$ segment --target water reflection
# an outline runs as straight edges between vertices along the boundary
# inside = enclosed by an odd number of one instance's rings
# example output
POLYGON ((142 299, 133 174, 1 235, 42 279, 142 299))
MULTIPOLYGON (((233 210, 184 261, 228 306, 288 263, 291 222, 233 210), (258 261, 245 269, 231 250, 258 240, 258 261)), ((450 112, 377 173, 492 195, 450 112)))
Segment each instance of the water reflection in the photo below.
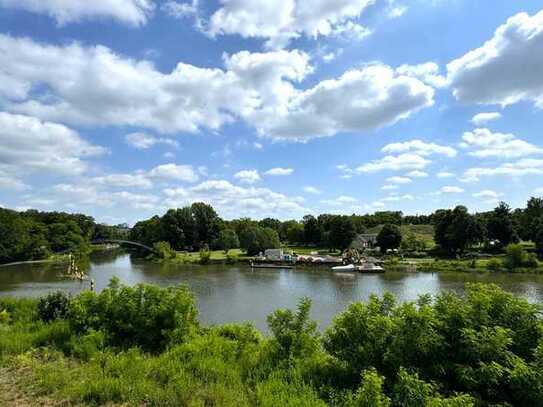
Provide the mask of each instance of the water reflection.
MULTIPOLYGON (((89 277, 96 281, 96 288, 100 290, 106 287, 111 277, 115 276, 128 285, 147 281, 164 286, 182 283, 187 284, 194 292, 199 304, 200 318, 204 323, 220 323, 230 321, 253 321, 260 329, 265 329, 266 316, 275 309, 283 307, 294 307, 301 297, 308 296, 313 300, 312 316, 323 326, 327 325, 334 316, 352 302, 368 299, 371 294, 381 295, 386 291, 393 293, 402 301, 416 299, 419 295, 427 293, 434 294, 444 290, 462 292, 467 282, 492 282, 533 302, 543 302, 543 276, 521 274, 413 273, 398 273, 390 272, 380 275, 365 275, 346 273, 333 273, 327 269, 283 270, 252 269, 241 266, 206 266, 163 264, 155 264, 119 251, 111 251, 94 254, 91 259, 89 277)), ((87 288, 88 284, 61 278, 66 265, 40 264, 27 264, 0 268, 0 295, 37 296, 59 289, 74 293, 87 288)))

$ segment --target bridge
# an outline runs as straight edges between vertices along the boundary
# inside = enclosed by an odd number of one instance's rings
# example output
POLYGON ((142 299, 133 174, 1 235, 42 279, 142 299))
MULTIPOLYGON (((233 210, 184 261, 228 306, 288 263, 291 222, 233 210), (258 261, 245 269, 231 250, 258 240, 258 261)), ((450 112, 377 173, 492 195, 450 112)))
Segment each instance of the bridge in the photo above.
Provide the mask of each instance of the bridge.
POLYGON ((100 239, 90 242, 93 244, 110 244, 129 245, 134 246, 140 248, 142 248, 148 251, 155 252, 153 248, 138 242, 130 241, 126 240, 108 239, 100 239))

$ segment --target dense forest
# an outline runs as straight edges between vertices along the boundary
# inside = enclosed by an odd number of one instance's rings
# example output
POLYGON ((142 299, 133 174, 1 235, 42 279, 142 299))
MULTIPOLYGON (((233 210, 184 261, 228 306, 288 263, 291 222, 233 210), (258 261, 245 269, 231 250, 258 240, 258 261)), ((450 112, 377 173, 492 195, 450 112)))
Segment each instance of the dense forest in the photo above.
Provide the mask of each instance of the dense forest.
POLYGON ((204 248, 219 249, 242 248, 250 255, 285 244, 344 250, 349 246, 357 234, 379 229, 379 243, 382 248, 389 249, 401 248, 411 252, 416 251, 433 250, 433 255, 452 256, 462 255, 471 248, 483 248, 487 251, 500 251, 511 243, 515 243, 521 240, 533 242, 539 255, 543 255, 543 198, 530 198, 525 208, 512 210, 508 205, 502 202, 492 211, 470 214, 465 206, 458 206, 453 209, 440 209, 429 215, 404 215, 398 211, 384 211, 363 215, 338 215, 326 214, 304 216, 302 220, 281 220, 270 218, 256 220, 245 218, 223 221, 211 205, 199 202, 183 208, 168 210, 164 215, 137 222, 131 230, 125 225, 109 226, 97 223, 90 216, 53 212, 40 212, 33 210, 18 212, 0 208, 0 262, 41 259, 45 258, 51 254, 66 251, 86 251, 91 241, 109 238, 125 238, 151 246, 162 241, 176 251, 197 251, 204 248), (430 247, 412 234, 402 234, 400 228, 406 225, 432 225, 434 248, 430 247))
POLYGON ((126 287, 113 279, 109 287, 98 294, 88 291, 70 298, 60 292, 37 300, 0 299, 0 366, 9 366, 10 374, 18 376, 20 388, 35 395, 49 394, 57 400, 93 405, 200 406, 294 406, 397 407, 543 406, 543 328, 541 308, 490 285, 470 285, 463 297, 452 293, 421 296, 416 302, 399 304, 390 293, 381 298, 373 297, 366 303, 352 303, 322 334, 310 317, 311 300, 301 299, 297 310, 278 310, 268 316, 269 336, 265 337, 250 324, 232 324, 204 327, 199 324, 193 295, 186 287, 161 288, 149 285, 126 287))
POLYGON ((71 214, 59 212, 41 212, 34 210, 21 212, 0 208, 0 263, 28 260, 37 260, 46 258, 53 253, 59 253, 68 251, 85 253, 89 251, 89 245, 91 241, 100 239, 126 237, 128 233, 128 227, 124 225, 110 226, 96 223, 92 217, 80 214, 71 214))

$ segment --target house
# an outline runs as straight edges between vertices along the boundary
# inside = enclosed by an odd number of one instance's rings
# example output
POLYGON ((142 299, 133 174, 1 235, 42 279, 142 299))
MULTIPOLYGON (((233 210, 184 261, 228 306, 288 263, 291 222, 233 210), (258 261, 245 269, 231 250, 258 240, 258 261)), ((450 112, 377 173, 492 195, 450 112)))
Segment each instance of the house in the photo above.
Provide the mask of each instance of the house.
POLYGON ((354 239, 348 248, 354 248, 358 250, 361 250, 375 248, 377 245, 377 234, 364 233, 366 234, 358 234, 354 239))
POLYGON ((269 249, 265 250, 264 255, 265 259, 269 261, 292 261, 293 257, 291 253, 285 253, 283 249, 269 249))

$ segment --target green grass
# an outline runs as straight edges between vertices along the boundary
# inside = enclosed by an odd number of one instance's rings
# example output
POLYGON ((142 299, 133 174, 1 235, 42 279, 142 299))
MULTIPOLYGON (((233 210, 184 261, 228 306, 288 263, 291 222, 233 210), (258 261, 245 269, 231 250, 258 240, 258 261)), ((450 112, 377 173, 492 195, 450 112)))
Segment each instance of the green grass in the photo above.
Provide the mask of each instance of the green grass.
MULTIPOLYGON (((433 225, 427 224, 420 225, 403 225, 400 227, 402 236, 406 236, 410 233, 414 234, 419 238, 425 241, 428 248, 431 248, 435 246, 434 235, 434 229, 433 225)), ((374 227, 367 230, 366 233, 373 233, 378 234, 381 229, 382 229, 383 225, 379 225, 374 227)))
MULTIPOLYGON (((239 260, 246 260, 251 258, 251 256, 247 256, 245 252, 240 249, 233 249, 228 252, 228 254, 223 251, 225 250, 216 250, 210 251, 210 262, 225 262, 228 260, 228 256, 237 258, 239 260)), ((183 263, 192 264, 196 264, 200 263, 200 252, 177 252, 175 258, 168 261, 183 263)))

